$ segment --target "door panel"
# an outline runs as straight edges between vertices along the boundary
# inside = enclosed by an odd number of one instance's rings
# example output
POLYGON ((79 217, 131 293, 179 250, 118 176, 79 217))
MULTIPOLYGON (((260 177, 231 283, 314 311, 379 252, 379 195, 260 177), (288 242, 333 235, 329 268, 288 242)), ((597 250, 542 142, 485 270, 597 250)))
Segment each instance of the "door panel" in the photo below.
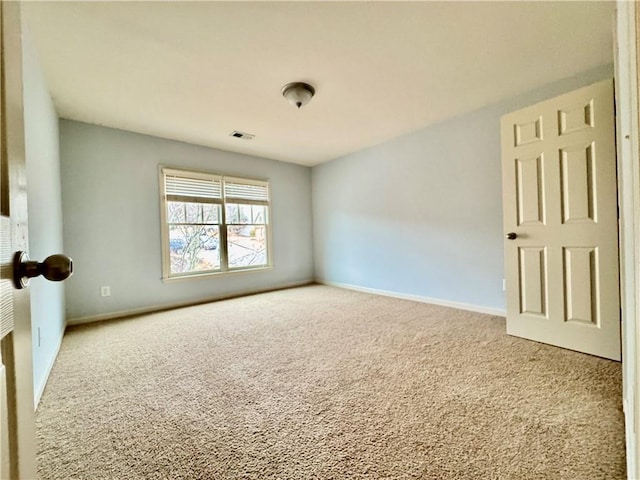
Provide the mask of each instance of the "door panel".
POLYGON ((570 147, 560 149, 561 168, 560 172, 562 197, 561 201, 562 217, 563 223, 578 223, 583 222, 592 223, 596 221, 595 201, 596 197, 594 178, 594 144, 584 146, 570 147))
POLYGON ((558 109, 558 132, 560 136, 566 135, 595 126, 593 118, 593 99, 589 99, 586 104, 582 102, 580 102, 575 105, 558 109))
POLYGON ((515 146, 520 146, 536 142, 542 140, 542 118, 538 116, 537 118, 535 117, 529 121, 525 121, 522 123, 514 125, 514 142, 515 146))
POLYGON ((564 257, 564 283, 565 321, 580 322, 597 326, 599 322, 598 315, 599 310, 598 305, 597 264, 597 248, 573 247, 563 247, 564 257))
POLYGON ((519 271, 520 293, 520 313, 524 313, 546 317, 547 311, 546 299, 547 295, 547 261, 545 247, 524 247, 519 249, 519 271))
POLYGON ((540 156, 528 158, 516 158, 516 165, 517 199, 518 225, 527 225, 544 224, 544 209, 543 198, 544 200, 542 173, 542 166, 543 158, 541 154, 540 156))
POLYGON ((620 360, 620 337, 616 170, 612 81, 608 80, 575 91, 504 116, 501 121, 503 164, 504 219, 505 233, 514 232, 514 240, 505 240, 505 276, 507 283, 507 333, 526 338, 613 359, 620 360))

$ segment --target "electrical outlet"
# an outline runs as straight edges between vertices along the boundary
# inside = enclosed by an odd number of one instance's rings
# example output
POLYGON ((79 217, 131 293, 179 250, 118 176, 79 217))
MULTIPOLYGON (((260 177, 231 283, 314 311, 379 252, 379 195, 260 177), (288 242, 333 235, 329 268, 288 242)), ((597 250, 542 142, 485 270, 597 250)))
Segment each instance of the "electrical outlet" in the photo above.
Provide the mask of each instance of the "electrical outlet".
POLYGON ((111 295, 109 286, 102 286, 101 289, 101 296, 103 297, 107 297, 111 295))
POLYGON ((505 291, 506 291, 506 281, 504 278, 502 281, 502 290, 505 291))

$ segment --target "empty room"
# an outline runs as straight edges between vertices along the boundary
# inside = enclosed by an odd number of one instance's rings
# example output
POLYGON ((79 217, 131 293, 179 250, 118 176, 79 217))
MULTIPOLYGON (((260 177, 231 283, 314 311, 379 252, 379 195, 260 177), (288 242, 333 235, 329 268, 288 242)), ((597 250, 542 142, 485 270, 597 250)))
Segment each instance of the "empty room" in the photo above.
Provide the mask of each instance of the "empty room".
POLYGON ((638 479, 636 323, 640 306, 640 191, 637 24, 640 12, 634 2, 201 1, 1 2, 1 236, 0 479, 638 479))

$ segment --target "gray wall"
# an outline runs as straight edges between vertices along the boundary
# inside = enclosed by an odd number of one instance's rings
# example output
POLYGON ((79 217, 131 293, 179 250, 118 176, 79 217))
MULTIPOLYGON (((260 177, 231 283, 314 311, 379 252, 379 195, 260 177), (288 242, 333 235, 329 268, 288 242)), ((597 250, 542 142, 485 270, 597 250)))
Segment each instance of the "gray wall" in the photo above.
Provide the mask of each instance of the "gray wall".
POLYGON ((65 249, 75 262, 75 273, 67 282, 67 318, 71 320, 151 307, 203 300, 234 294, 279 287, 313 280, 311 205, 311 173, 309 168, 296 165, 202 147, 73 121, 60 120, 60 131, 65 249), (273 269, 248 273, 238 273, 207 278, 165 282, 161 280, 161 249, 159 179, 158 168, 160 164, 228 174, 269 179, 271 184, 272 212, 273 269), (111 297, 100 297, 100 286, 111 286, 111 297))
MULTIPOLYGON (((23 83, 26 163, 28 183, 29 255, 34 260, 42 260, 49 255, 63 252, 62 213, 61 200, 58 119, 36 54, 25 26, 23 40, 23 83)), ((33 341, 34 390, 37 402, 44 388, 49 371, 55 359, 65 329, 65 284, 45 281, 42 277, 30 282, 33 341)))
POLYGON ((499 119, 501 115, 606 78, 613 77, 613 67, 609 65, 454 119, 312 168, 315 271, 318 280, 413 295, 493 309, 504 309, 501 163, 499 119))

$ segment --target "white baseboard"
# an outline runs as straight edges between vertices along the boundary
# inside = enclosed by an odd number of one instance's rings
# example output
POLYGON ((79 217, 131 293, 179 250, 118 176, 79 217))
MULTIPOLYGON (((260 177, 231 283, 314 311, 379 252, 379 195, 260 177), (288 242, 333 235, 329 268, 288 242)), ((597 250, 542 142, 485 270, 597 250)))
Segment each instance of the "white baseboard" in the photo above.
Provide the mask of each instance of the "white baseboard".
POLYGON ((384 290, 376 289, 348 284, 316 279, 316 283, 357 291, 396 298, 448 307, 497 316, 506 316, 505 310, 452 301, 434 298, 411 294, 406 294, 384 290))
POLYGON ((34 411, 37 409, 45 388, 52 369, 54 365, 60 350, 62 343, 63 335, 61 335, 58 342, 56 347, 55 354, 51 358, 49 363, 47 366, 45 374, 43 377, 43 380, 40 385, 37 386, 34 392, 34 411))
POLYGON ((242 291, 231 294, 226 294, 214 296, 196 300, 156 305, 128 310, 124 310, 68 319, 66 324, 70 326, 132 316, 197 305, 244 296, 302 286, 311 284, 314 281, 309 280, 307 281, 293 282, 279 285, 263 289, 242 291))

